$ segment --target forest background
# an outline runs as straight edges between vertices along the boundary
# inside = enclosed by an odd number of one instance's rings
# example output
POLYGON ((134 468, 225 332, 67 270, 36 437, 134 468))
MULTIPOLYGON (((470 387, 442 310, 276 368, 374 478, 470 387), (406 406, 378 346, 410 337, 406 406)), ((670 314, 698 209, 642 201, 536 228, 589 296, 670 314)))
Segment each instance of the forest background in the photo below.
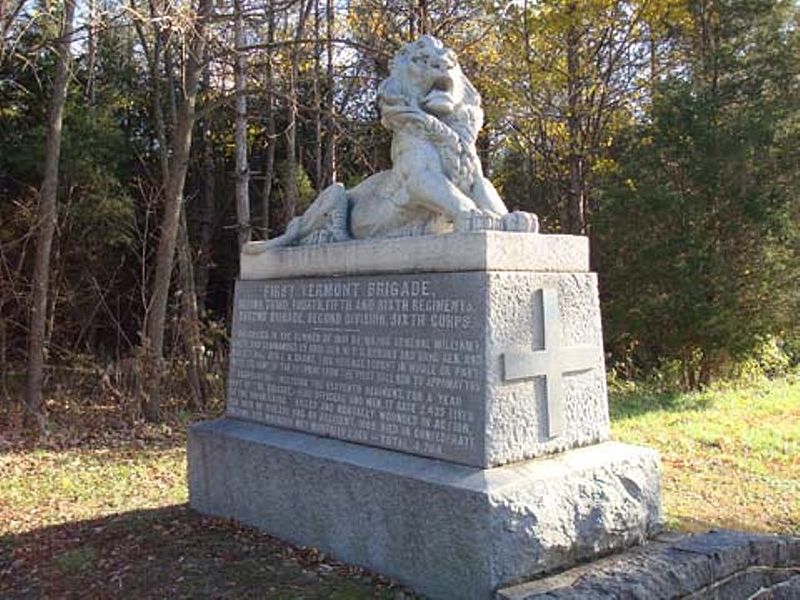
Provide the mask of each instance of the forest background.
POLYGON ((389 164, 389 133, 380 127, 374 92, 397 48, 424 32, 438 37, 459 55, 464 70, 483 96, 488 121, 478 142, 481 158, 509 208, 536 212, 546 233, 586 234, 591 240, 593 269, 599 274, 608 366, 613 377, 693 390, 723 378, 786 372, 800 363, 800 111, 800 8, 796 2, 776 0, 528 0, 504 2, 493 0, 64 0, 0 0, 0 415, 13 426, 20 418, 34 433, 46 431, 48 410, 69 400, 107 406, 131 419, 160 420, 168 410, 202 411, 222 402, 232 293, 241 243, 274 236, 333 180, 350 186, 389 164))

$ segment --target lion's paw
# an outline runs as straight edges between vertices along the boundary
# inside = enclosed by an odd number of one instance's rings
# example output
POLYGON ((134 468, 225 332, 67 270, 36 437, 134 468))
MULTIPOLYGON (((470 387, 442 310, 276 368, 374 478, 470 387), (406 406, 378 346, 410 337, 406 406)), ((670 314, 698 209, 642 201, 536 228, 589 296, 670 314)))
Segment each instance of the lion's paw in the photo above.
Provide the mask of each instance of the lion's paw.
POLYGON ((454 224, 455 231, 463 233, 502 229, 502 217, 493 213, 489 213, 478 210, 472 210, 460 214, 454 224))
POLYGON ((533 213, 521 211, 514 211, 503 216, 502 221, 502 229, 506 231, 515 232, 534 233, 538 233, 539 229, 538 217, 533 213))

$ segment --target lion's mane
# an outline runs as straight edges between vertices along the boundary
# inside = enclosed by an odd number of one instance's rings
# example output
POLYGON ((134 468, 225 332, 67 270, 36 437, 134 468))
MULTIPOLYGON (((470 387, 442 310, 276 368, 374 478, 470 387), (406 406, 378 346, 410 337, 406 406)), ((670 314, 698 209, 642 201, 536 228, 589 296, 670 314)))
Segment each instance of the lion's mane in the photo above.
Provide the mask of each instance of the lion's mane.
POLYGON ((448 116, 440 118, 420 108, 420 101, 429 90, 415 90, 407 69, 417 53, 424 49, 432 50, 441 55, 447 51, 438 40, 426 36, 422 40, 406 44, 390 63, 390 76, 380 84, 378 91, 378 103, 381 114, 381 123, 392 132, 409 131, 415 136, 433 143, 439 151, 445 168, 454 184, 467 193, 471 186, 479 164, 475 145, 477 136, 483 122, 483 113, 480 96, 475 88, 459 67, 456 74, 459 79, 455 84, 460 87, 461 100, 448 116))

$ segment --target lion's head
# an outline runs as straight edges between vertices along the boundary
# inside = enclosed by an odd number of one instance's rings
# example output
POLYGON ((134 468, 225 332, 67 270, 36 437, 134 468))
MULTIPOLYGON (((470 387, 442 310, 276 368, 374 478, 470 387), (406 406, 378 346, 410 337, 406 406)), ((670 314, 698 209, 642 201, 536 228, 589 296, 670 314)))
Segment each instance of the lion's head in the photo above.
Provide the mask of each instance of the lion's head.
POLYGON ((483 113, 480 107, 480 95, 463 73, 453 52, 448 49, 436 38, 426 35, 415 41, 407 44, 400 49, 390 64, 390 76, 381 83, 378 92, 379 104, 384 125, 391 129, 396 129, 395 116, 409 117, 414 111, 422 111, 447 123, 461 135, 473 142, 482 124, 483 113))

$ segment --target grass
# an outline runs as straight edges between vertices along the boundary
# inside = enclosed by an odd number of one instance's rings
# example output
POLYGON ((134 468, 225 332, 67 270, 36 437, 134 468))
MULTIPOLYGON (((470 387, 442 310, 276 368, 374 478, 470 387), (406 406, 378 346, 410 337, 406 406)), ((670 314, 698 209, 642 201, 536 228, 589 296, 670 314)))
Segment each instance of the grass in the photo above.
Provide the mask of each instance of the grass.
POLYGON ((53 434, 45 446, 33 447, 21 439, 6 439, 0 434, 0 598, 99 598, 122 597, 151 598, 247 598, 365 600, 374 598, 388 600, 415 597, 392 582, 335 561, 312 549, 296 548, 257 531, 223 519, 205 518, 187 508, 185 437, 186 422, 175 420, 170 425, 152 426, 141 423, 132 428, 109 428, 106 423, 93 423, 88 436, 85 425, 57 423, 53 434))
MULTIPOLYGON (((177 598, 328 598, 342 600, 410 598, 414 596, 396 584, 335 561, 311 549, 294 548, 260 532, 223 520, 202 517, 188 510, 185 474, 185 421, 176 418, 167 425, 126 424, 89 418, 84 407, 80 415, 56 414, 54 433, 47 443, 34 447, 0 428, 0 598, 102 598, 106 597, 177 598)), ((614 438, 655 448, 661 453, 663 465, 663 501, 669 527, 681 530, 701 530, 720 526, 800 535, 800 381, 788 379, 691 394, 658 393, 634 386, 613 389, 610 400, 614 438)))
POLYGON ((26 531, 32 528, 97 517, 122 512, 181 503, 187 500, 185 480, 185 453, 183 447, 142 449, 131 447, 113 450, 101 449, 36 450, 31 452, 12 452, 0 457, 0 473, 4 482, 0 494, 0 514, 10 515, 5 525, 6 533, 26 531))
POLYGON ((753 531, 800 534, 800 383, 792 379, 765 381, 746 387, 737 387, 687 394, 646 392, 633 386, 611 393, 612 433, 618 440, 657 448, 661 454, 663 471, 663 502, 668 525, 676 529, 693 531, 715 527, 731 527, 753 531))

